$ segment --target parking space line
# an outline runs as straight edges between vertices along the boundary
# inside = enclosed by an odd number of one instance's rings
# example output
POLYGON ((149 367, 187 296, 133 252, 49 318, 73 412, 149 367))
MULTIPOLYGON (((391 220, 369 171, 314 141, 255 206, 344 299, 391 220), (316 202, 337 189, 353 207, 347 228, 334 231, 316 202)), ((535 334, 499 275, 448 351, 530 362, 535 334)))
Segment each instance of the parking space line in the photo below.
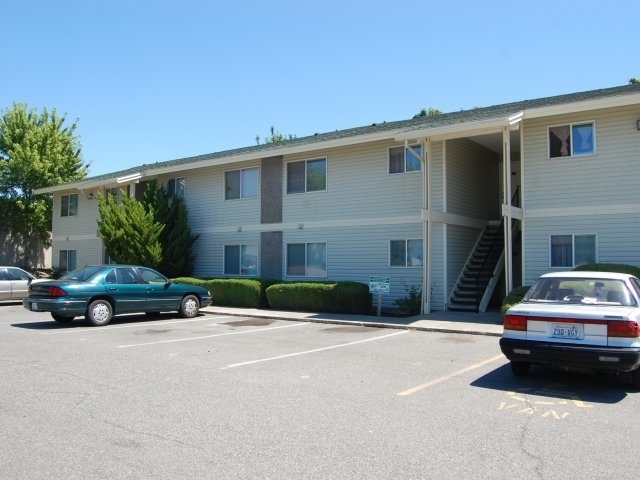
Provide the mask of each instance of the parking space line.
POLYGON ((427 388, 446 381, 460 375, 501 359, 505 358, 503 354, 500 354, 495 356, 452 373, 435 379, 431 381, 400 392, 396 395, 403 396, 407 396, 427 388))
POLYGON ((319 352, 333 349, 340 348, 373 341, 379 340, 398 335, 408 333, 408 330, 402 330, 394 333, 367 339, 341 344, 299 352, 271 357, 228 365, 220 369, 228 369, 271 361, 319 352))
POLYGON ((202 317, 179 320, 166 320, 168 321, 151 320, 143 322, 138 322, 130 324, 116 325, 111 324, 103 327, 94 327, 64 328, 51 331, 45 331, 40 333, 43 335, 53 335, 65 333, 88 332, 98 332, 109 331, 115 329, 135 328, 136 327, 143 326, 148 327, 152 325, 161 325, 176 324, 196 322, 216 320, 231 318, 237 318, 234 316, 205 316, 202 317))
POLYGON ((212 338, 226 336, 243 334, 260 332, 273 330, 287 328, 298 327, 308 325, 310 323, 305 322, 303 323, 297 323, 288 325, 241 331, 236 331, 224 333, 201 336, 160 341, 135 344, 118 345, 118 348, 123 348, 140 347, 144 346, 165 344, 199 340, 212 338))

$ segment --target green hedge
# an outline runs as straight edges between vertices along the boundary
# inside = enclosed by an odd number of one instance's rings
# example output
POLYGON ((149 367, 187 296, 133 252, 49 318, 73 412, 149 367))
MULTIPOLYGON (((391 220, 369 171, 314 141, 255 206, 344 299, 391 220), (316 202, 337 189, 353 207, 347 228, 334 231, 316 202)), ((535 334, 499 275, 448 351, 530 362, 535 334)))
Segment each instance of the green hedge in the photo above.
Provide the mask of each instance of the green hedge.
POLYGON ((353 314, 371 314, 371 296, 367 285, 356 282, 296 282, 294 283, 279 283, 269 286, 266 290, 266 298, 271 309, 353 314))
POLYGON ((182 277, 172 280, 178 283, 184 283, 196 285, 207 289, 211 292, 213 299, 213 304, 221 306, 230 306, 250 308, 259 308, 264 306, 263 284, 260 280, 248 279, 200 279, 188 277, 182 277))

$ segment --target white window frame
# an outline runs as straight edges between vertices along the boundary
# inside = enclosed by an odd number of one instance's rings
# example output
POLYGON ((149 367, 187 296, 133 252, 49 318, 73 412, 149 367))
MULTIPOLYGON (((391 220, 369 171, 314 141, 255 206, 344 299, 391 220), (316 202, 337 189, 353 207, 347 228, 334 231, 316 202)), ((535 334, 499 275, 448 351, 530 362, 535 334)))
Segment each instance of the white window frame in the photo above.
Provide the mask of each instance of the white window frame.
POLYGON ((62 270, 67 272, 74 271, 77 267, 77 250, 73 249, 61 249, 58 253, 58 268, 62 270), (63 266, 63 253, 66 258, 63 266), (72 256, 72 261, 70 266, 69 257, 72 256))
POLYGON ((186 189, 186 181, 185 177, 175 177, 167 180, 166 187, 167 194, 171 197, 180 197, 184 198, 186 189))
POLYGON ((420 149, 420 155, 423 155, 422 148, 423 148, 421 144, 411 144, 406 147, 403 145, 397 145, 389 147, 388 146, 387 157, 388 174, 393 175, 410 174, 420 172, 422 171, 422 158, 416 155, 416 149, 420 149), (402 171, 392 171, 391 154, 393 150, 397 150, 399 149, 403 149, 403 162, 402 171), (407 160, 409 152, 413 157, 417 157, 418 161, 418 168, 409 170, 407 168, 408 164, 407 160))
POLYGON ((256 198, 258 197, 259 182, 260 172, 259 167, 254 166, 240 169, 229 170, 224 172, 224 200, 234 200, 256 198), (227 175, 236 172, 240 173, 239 197, 227 198, 227 175), (255 185, 255 194, 246 194, 244 187, 244 176, 245 172, 251 170, 256 170, 255 185))
POLYGON ((586 120, 588 121, 573 122, 551 125, 547 127, 547 159, 559 159, 577 157, 591 156, 596 155, 596 124, 595 120, 586 120), (556 129, 562 127, 567 127, 569 130, 569 135, 570 151, 568 155, 560 155, 552 156, 551 141, 552 129, 556 129), (575 148, 574 135, 574 129, 590 124, 592 132, 592 147, 591 151, 581 153, 579 150, 576 154, 575 148))
POLYGON ((60 198, 60 217, 74 217, 78 216, 79 202, 79 196, 76 192, 72 194, 62 195, 60 198), (75 212, 71 212, 71 199, 75 197, 75 212), (65 213, 64 206, 64 201, 65 197, 67 199, 66 211, 65 213))
POLYGON ((586 262, 576 263, 576 237, 592 237, 594 241, 593 251, 594 263, 598 263, 598 235, 594 233, 580 233, 578 234, 564 233, 562 234, 550 234, 548 240, 548 249, 549 255, 548 262, 549 268, 555 268, 562 269, 571 268, 591 262, 586 262), (552 242, 554 237, 571 237, 571 265, 554 265, 553 254, 552 250, 553 246, 552 242))
POLYGON ((285 189, 287 194, 297 194, 321 192, 326 192, 328 189, 328 161, 327 157, 321 157, 312 158, 303 160, 299 160, 287 162, 287 167, 285 170, 285 189), (309 162, 322 161, 324 162, 324 189, 319 189, 309 190, 309 162), (300 191, 289 191, 289 169, 291 165, 304 163, 305 170, 304 175, 304 190, 300 191))
POLYGON ((393 239, 389 240, 389 247, 388 251, 389 255, 389 268, 420 268, 423 266, 424 260, 422 256, 423 254, 424 243, 423 239, 419 238, 408 238, 404 239, 393 239), (392 253, 392 244, 395 242, 404 242, 404 265, 396 265, 392 263, 393 254, 392 253), (419 251, 420 255, 418 263, 415 263, 411 260, 409 255, 410 251, 409 246, 409 242, 420 242, 420 246, 419 251))
POLYGON ((259 277, 259 253, 258 244, 225 244, 223 247, 223 275, 231 277, 259 277), (243 269, 243 247, 246 251, 247 247, 255 248, 256 265, 254 273, 248 273, 244 267, 243 269), (239 249, 238 256, 239 265, 237 265, 239 273, 227 273, 227 248, 237 248, 239 249))
POLYGON ((327 242, 318 241, 316 242, 292 241, 294 242, 288 242, 285 247, 285 275, 288 277, 298 277, 321 278, 328 278, 328 249, 327 242), (304 273, 289 273, 289 247, 294 245, 304 245, 304 256, 305 258, 304 273), (314 274, 310 273, 309 250, 309 245, 324 245, 324 274, 314 274))

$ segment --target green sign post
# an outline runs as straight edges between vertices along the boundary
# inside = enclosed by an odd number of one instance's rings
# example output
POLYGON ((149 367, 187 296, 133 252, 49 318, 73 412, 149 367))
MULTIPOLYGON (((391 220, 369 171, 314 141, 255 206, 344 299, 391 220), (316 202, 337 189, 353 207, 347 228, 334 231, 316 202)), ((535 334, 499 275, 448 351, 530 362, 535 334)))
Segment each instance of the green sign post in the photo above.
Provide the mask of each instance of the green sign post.
POLYGON ((369 292, 377 294, 377 316, 381 316, 382 293, 388 294, 390 291, 390 277, 378 276, 370 276, 369 283, 369 292))

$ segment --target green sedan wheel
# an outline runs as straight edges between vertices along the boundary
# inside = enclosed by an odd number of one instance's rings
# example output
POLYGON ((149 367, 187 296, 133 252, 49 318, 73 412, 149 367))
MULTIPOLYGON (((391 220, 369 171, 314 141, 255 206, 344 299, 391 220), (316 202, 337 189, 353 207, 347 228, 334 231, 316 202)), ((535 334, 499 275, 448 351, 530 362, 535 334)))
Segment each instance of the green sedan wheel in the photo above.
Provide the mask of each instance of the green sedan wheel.
POLYGON ((180 307, 179 314, 183 317, 192 318, 198 315, 199 311, 199 301, 197 297, 193 295, 187 295, 182 299, 180 307))
POLYGON ((86 316, 87 320, 92 324, 96 326, 102 326, 107 325, 110 321, 113 314, 113 310, 111 304, 106 300, 100 299, 92 302, 87 309, 86 316))

